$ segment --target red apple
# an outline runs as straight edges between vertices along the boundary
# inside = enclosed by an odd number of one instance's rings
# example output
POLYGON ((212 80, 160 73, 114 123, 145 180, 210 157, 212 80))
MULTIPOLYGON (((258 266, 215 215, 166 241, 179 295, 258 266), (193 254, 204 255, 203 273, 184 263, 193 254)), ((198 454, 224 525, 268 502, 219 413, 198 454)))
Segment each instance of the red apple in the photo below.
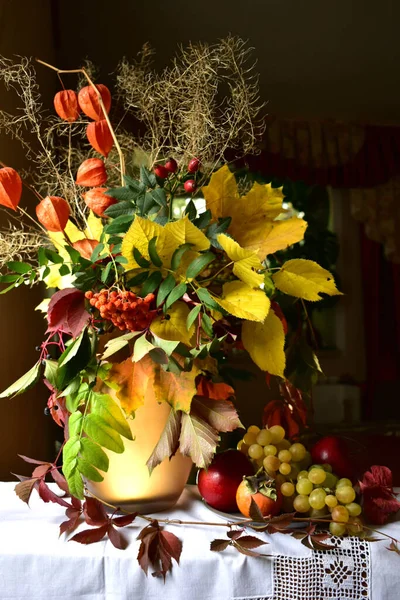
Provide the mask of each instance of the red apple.
POLYGON ((216 454, 208 469, 201 469, 198 473, 198 488, 204 500, 213 508, 226 512, 236 512, 239 510, 236 502, 236 494, 238 486, 242 482, 243 476, 254 475, 254 469, 252 463, 242 452, 231 449, 226 451, 216 454))
POLYGON ((331 465, 333 472, 341 478, 345 477, 351 479, 354 477, 354 471, 352 462, 347 445, 343 439, 333 436, 327 436, 322 438, 315 444, 311 450, 312 461, 316 464, 322 464, 327 463, 331 465))

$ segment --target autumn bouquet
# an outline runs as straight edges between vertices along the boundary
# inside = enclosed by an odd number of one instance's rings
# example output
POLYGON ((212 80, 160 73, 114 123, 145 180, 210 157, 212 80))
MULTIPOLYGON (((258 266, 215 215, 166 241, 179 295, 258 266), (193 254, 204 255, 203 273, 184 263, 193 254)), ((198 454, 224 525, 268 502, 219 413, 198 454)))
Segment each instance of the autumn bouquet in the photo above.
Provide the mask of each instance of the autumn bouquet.
MULTIPOLYGON (((213 46, 194 45, 182 51, 160 76, 151 69, 151 51, 146 46, 134 64, 124 62, 119 66, 115 95, 115 118, 111 110, 114 101, 108 87, 95 81, 93 66, 66 72, 46 64, 57 74, 63 86, 54 98, 54 110, 49 115, 42 106, 32 63, 24 58, 19 64, 2 58, 0 75, 7 87, 17 90, 23 102, 23 112, 15 116, 1 112, 0 125, 21 142, 34 169, 19 173, 6 163, 0 170, 0 204, 10 212, 10 226, 0 232, 3 293, 23 284, 30 286, 43 282, 50 291, 40 306, 48 322, 36 365, 0 395, 3 399, 20 394, 42 380, 50 391, 46 411, 64 430, 64 442, 54 463, 38 462, 32 477, 21 482, 16 492, 27 502, 34 487, 44 500, 66 505, 68 517, 61 531, 72 531, 79 519, 87 481, 100 482, 110 463, 107 452, 124 453, 124 440, 132 439, 129 421, 150 398, 168 406, 169 414, 165 429, 146 462, 150 471, 179 451, 201 468, 212 460, 222 433, 241 426, 234 402, 235 394, 226 364, 231 352, 247 353, 256 366, 281 384, 286 408, 291 416, 301 403, 301 394, 288 380, 287 354, 294 351, 280 301, 289 298, 303 310, 305 301, 320 301, 322 295, 339 295, 333 276, 313 261, 302 258, 284 261, 283 249, 302 241, 308 223, 283 207, 283 190, 236 173, 234 165, 224 162, 227 150, 239 157, 256 151, 263 130, 262 107, 247 48, 241 40, 228 38, 213 46), (20 206, 23 186, 35 197, 34 215, 20 206), (47 486, 45 475, 50 475, 71 500, 62 499, 47 486), (77 91, 63 88, 65 78, 79 78, 77 91), (38 144, 32 147, 23 133, 35 132, 38 144)), ((132 521, 117 522, 102 514, 102 529, 121 545, 114 528, 132 521)), ((86 499, 86 516, 95 525, 93 499, 86 499)), ((309 347, 309 363, 317 370, 318 361, 309 347)))

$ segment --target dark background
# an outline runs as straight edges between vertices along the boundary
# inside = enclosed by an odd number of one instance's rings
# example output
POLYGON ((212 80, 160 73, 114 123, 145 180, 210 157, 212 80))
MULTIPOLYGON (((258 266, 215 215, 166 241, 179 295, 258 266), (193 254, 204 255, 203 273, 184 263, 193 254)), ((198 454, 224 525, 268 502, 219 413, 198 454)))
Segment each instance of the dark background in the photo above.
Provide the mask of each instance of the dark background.
MULTIPOLYGON (((249 40, 257 60, 262 98, 268 102, 268 113, 282 117, 329 118, 378 124, 400 124, 400 45, 399 40, 400 4, 389 0, 334 0, 330 2, 287 0, 210 1, 190 2, 181 0, 145 3, 125 0, 100 1, 72 0, 0 0, 0 54, 9 57, 16 55, 36 56, 61 68, 78 68, 87 57, 100 68, 99 81, 111 85, 114 71, 121 57, 132 58, 147 40, 156 50, 156 66, 160 68, 168 63, 179 44, 200 41, 212 42, 231 33, 249 40)), ((4 400, 0 413, 0 479, 7 478, 10 470, 21 470, 17 452, 40 458, 52 457, 54 428, 43 414, 46 398, 45 388, 38 386, 35 390, 13 400, 4 400)), ((0 296, 0 388, 4 388, 30 368, 36 358, 33 347, 41 341, 44 327, 43 318, 32 310, 41 300, 42 290, 19 289, 6 296, 0 296)), ((346 302, 351 304, 350 357, 325 358, 325 366, 330 374, 340 374, 347 365, 360 382, 366 374, 362 338, 362 294, 359 280, 358 225, 350 219, 348 207, 344 206, 338 222, 347 256, 341 259, 344 277, 354 284, 352 295, 346 302)), ((0 159, 17 167, 24 166, 24 157, 17 145, 3 136, 0 140, 0 159)), ((45 103, 51 110, 53 93, 58 90, 58 82, 54 73, 38 66, 38 74, 45 103)), ((0 107, 12 111, 12 99, 0 89, 0 107)))

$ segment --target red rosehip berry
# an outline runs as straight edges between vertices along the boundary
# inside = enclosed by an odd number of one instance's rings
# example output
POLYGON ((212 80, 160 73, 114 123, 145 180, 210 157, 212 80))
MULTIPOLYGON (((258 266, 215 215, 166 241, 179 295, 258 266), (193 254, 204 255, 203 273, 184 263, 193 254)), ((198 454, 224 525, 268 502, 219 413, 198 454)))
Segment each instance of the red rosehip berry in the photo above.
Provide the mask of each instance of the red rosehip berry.
POLYGON ((189 193, 192 193, 196 191, 196 185, 195 181, 191 179, 192 180, 189 180, 185 181, 184 186, 185 191, 189 193))
POLYGON ((164 165, 157 165, 154 167, 154 171, 155 175, 161 179, 165 179, 169 176, 169 172, 164 165))
POLYGON ((178 167, 178 165, 174 158, 169 158, 166 162, 164 166, 166 170, 170 173, 174 173, 177 171, 178 167))
POLYGON ((188 165, 188 170, 190 173, 194 173, 198 171, 200 167, 200 161, 198 158, 195 158, 191 159, 188 165))

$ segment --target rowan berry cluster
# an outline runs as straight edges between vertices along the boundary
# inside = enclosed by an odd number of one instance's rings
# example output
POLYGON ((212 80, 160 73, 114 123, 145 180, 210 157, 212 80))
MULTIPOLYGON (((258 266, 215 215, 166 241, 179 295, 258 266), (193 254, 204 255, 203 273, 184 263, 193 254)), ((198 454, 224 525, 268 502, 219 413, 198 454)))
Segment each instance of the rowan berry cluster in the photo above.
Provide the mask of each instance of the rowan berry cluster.
POLYGON ((154 294, 149 294, 144 298, 139 297, 132 292, 127 291, 119 292, 104 289, 97 293, 90 291, 86 292, 85 296, 89 301, 91 306, 99 310, 102 319, 111 321, 113 325, 123 331, 141 331, 147 328, 155 316, 155 311, 151 310, 151 303, 154 298, 154 294))

